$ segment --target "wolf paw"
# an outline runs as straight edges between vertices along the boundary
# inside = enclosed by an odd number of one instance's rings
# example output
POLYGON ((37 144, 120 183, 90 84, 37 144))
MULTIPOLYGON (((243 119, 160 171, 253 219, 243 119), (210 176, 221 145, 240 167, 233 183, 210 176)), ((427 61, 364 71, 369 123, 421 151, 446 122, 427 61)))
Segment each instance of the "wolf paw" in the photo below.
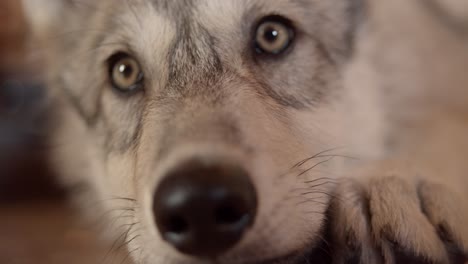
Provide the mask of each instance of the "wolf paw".
POLYGON ((468 202, 463 194, 457 194, 446 186, 426 181, 405 170, 401 170, 393 168, 381 168, 371 172, 370 177, 357 180, 345 180, 337 187, 337 191, 330 208, 329 232, 333 253, 333 263, 462 263, 468 263, 468 202))

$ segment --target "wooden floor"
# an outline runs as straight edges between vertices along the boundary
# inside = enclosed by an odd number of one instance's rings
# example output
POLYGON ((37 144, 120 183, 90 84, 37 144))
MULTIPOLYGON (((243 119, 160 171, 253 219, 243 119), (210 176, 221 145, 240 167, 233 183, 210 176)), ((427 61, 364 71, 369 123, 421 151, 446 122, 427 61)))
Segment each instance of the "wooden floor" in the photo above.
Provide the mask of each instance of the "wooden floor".
POLYGON ((89 264, 120 263, 125 259, 125 255, 107 254, 111 246, 100 244, 95 232, 90 231, 90 228, 76 220, 75 213, 69 208, 58 201, 38 202, 31 201, 14 204, 5 204, 0 206, 0 263, 5 264, 89 264))

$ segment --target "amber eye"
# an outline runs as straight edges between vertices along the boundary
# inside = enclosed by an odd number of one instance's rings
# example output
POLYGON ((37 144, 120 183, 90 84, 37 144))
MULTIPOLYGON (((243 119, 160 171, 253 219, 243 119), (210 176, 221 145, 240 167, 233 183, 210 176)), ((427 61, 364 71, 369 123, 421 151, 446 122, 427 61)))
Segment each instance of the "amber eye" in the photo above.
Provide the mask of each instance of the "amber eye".
POLYGON ((127 54, 123 53, 119 53, 112 56, 109 60, 109 73, 111 82, 114 87, 121 92, 130 92, 140 89, 143 78, 143 74, 140 67, 138 62, 134 58, 127 54))
POLYGON ((281 53, 285 51, 291 44, 294 38, 294 30, 289 20, 280 16, 268 16, 261 20, 257 28, 256 32, 255 41, 256 49, 258 53, 266 53, 276 55, 281 53))

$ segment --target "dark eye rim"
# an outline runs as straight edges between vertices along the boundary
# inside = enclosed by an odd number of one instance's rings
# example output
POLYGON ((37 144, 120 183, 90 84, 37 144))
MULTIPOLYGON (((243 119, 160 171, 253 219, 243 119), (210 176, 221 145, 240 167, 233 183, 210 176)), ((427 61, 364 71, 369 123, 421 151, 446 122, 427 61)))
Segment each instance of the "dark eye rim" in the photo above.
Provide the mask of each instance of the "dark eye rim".
POLYGON ((143 89, 144 74, 138 61, 135 57, 126 52, 119 51, 110 56, 107 61, 108 69, 108 73, 107 71, 109 82, 112 86, 114 90, 118 91, 120 94, 131 95, 143 89), (116 84, 112 77, 113 72, 114 68, 118 62, 127 58, 129 58, 136 61, 140 71, 134 84, 126 88, 123 88, 116 84))
POLYGON ((255 25, 253 29, 252 37, 253 45, 254 50, 257 55, 268 56, 280 56, 284 54, 292 47, 294 42, 296 38, 296 28, 293 22, 285 16, 277 14, 270 14, 272 15, 267 15, 261 18, 255 25), (288 29, 289 35, 289 40, 287 45, 282 49, 278 52, 274 52, 274 53, 266 51, 259 45, 256 39, 259 27, 266 22, 273 22, 282 24, 288 29))

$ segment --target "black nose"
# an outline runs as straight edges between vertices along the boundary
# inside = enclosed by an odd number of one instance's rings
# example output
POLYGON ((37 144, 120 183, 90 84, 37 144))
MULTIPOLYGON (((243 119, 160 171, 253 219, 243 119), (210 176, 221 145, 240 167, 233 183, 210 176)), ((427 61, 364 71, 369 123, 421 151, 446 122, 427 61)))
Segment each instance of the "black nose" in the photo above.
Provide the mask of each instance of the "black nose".
POLYGON ((182 253, 202 258, 212 258, 222 254, 237 244, 241 239, 246 230, 252 225, 256 214, 257 198, 255 189, 246 171, 236 165, 217 163, 208 163, 196 160, 192 160, 179 166, 165 177, 156 190, 153 207, 157 226, 163 238, 182 253))

